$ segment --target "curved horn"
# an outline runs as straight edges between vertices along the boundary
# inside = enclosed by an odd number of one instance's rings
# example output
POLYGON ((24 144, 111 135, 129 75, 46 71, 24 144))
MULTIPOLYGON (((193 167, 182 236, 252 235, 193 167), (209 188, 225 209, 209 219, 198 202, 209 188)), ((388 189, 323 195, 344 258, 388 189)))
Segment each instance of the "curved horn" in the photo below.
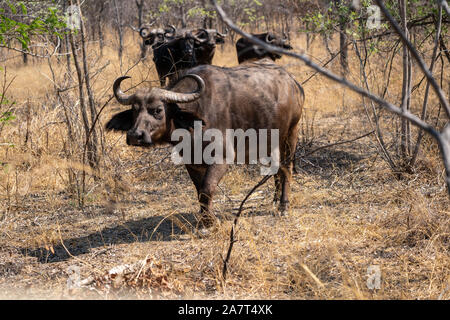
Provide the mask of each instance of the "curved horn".
POLYGON ((200 29, 196 29, 198 30, 197 34, 201 33, 199 32, 204 32, 209 40, 210 34, 207 29, 203 28, 198 28, 200 29))
POLYGON ((122 81, 132 77, 127 76, 123 76, 116 79, 113 86, 113 91, 116 98, 119 103, 125 105, 131 105, 134 101, 134 95, 128 95, 124 94, 120 88, 120 85, 122 81))
POLYGON ((228 35, 229 31, 229 29, 227 28, 225 28, 225 33, 223 34, 217 31, 217 34, 222 37, 226 37, 228 35))
POLYGON ((271 43, 275 40, 273 36, 269 33, 266 35, 266 37, 265 41, 268 43, 271 43), (272 37, 272 40, 269 39, 272 37))
POLYGON ((139 33, 141 37, 145 39, 146 38, 150 35, 151 32, 149 27, 142 27, 141 29, 140 27, 139 33))
POLYGON ((205 89, 205 83, 203 79, 199 76, 195 74, 188 74, 178 80, 180 81, 186 78, 193 78, 196 82, 198 87, 196 91, 192 93, 182 93, 174 92, 169 90, 158 88, 153 88, 150 93, 150 95, 155 95, 165 102, 172 103, 187 103, 192 102, 200 98, 203 93, 204 93, 205 89))
POLYGON ((165 33, 164 31, 164 36, 173 37, 176 35, 176 30, 175 26, 171 25, 168 25, 166 28, 165 33), (166 30, 171 29, 172 29, 172 32, 166 30))
POLYGON ((198 42, 200 43, 204 43, 208 41, 209 41, 209 33, 204 29, 199 29, 203 31, 204 30, 207 36, 207 39, 202 39, 200 38, 196 35, 195 35, 191 32, 186 33, 186 35, 185 37, 193 39, 198 42))

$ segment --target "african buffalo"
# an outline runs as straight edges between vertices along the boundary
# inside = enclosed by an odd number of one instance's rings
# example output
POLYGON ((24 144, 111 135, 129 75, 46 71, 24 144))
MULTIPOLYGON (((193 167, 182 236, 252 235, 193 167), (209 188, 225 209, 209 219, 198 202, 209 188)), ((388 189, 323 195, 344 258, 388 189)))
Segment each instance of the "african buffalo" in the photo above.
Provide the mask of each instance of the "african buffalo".
POLYGON ((153 53, 153 58, 161 85, 164 86, 167 78, 171 81, 177 78, 181 71, 198 65, 207 64, 211 64, 217 43, 224 43, 224 38, 227 34, 222 34, 214 29, 203 29, 191 30, 185 29, 177 30, 172 25, 165 29, 155 29, 151 30, 147 27, 141 28, 140 33, 145 45, 152 45, 153 53))
MULTIPOLYGON (((165 89, 160 88, 142 89, 131 95, 124 94, 120 88, 121 82, 130 77, 120 77, 114 82, 113 91, 118 102, 131 108, 115 115, 106 125, 107 130, 127 131, 127 145, 148 147, 168 143, 174 145, 179 141, 172 141, 172 135, 176 129, 183 128, 187 133, 189 142, 200 143, 202 151, 209 145, 194 134, 196 127, 205 133, 208 128, 224 133, 230 129, 242 129, 242 131, 266 129, 278 132, 279 152, 280 161, 275 176, 275 193, 274 202, 280 201, 279 209, 282 214, 288 210, 290 186, 295 148, 298 139, 299 123, 304 102, 304 93, 302 88, 288 72, 268 59, 264 59, 257 62, 231 68, 203 65, 190 69, 175 83, 165 89)), ((216 220, 212 210, 212 199, 217 185, 227 170, 227 163, 208 163, 203 160, 198 164, 186 163, 186 168, 196 188, 201 210, 200 226, 211 227, 216 220)), ((245 139, 245 149, 251 148, 249 140, 245 139)), ((261 144, 256 145, 261 149, 261 144)))
MULTIPOLYGON (((238 59, 239 64, 240 64, 246 61, 259 60, 257 59, 269 58, 274 61, 281 58, 281 56, 275 53, 269 52, 254 44, 245 38, 240 38, 236 43, 236 48, 238 59)), ((272 33, 264 33, 260 34, 251 34, 260 40, 265 42, 271 45, 277 46, 288 50, 292 50, 293 48, 288 42, 286 38, 282 39, 272 33)))
POLYGON ((182 37, 178 37, 160 44, 153 45, 153 60, 157 71, 161 86, 165 86, 167 77, 171 82, 178 77, 179 73, 183 70, 196 66, 197 62, 194 47, 194 39, 189 35, 182 37))
POLYGON ((207 64, 211 64, 215 53, 216 44, 225 44, 225 38, 227 34, 223 34, 214 29, 198 29, 195 35, 198 40, 195 43, 194 47, 196 59, 198 65, 207 64))

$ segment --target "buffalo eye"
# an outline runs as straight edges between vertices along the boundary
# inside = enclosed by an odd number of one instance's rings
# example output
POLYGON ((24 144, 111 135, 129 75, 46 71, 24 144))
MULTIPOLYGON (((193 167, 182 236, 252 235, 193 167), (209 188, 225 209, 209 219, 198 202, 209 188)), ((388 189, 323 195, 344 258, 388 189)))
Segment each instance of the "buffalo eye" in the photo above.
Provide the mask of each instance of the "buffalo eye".
POLYGON ((149 114, 159 119, 160 117, 161 119, 161 115, 164 109, 163 107, 160 107, 156 108, 148 108, 147 110, 149 114))

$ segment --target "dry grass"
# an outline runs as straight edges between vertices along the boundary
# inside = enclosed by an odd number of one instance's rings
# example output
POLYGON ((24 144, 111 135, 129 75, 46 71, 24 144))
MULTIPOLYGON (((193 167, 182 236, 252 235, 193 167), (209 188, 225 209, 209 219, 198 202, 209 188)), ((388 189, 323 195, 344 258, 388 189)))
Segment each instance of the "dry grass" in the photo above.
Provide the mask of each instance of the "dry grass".
MULTIPOLYGON (((105 133, 101 170, 88 172, 86 206, 80 210, 67 172, 83 170, 78 153, 67 158, 64 150, 68 141, 60 107, 55 101, 50 69, 45 61, 24 66, 18 61, 8 61, 8 75, 17 77, 8 96, 17 103, 17 120, 5 128, 0 142, 12 142, 14 147, 0 146, 0 298, 181 298, 351 299, 450 299, 450 213, 439 156, 433 142, 426 141, 417 172, 398 179, 377 154, 375 140, 369 137, 347 144, 322 150, 299 160, 292 185, 291 215, 281 218, 273 215, 271 204, 274 183, 267 183, 248 201, 245 216, 239 221, 238 240, 233 250, 227 282, 221 280, 222 255, 226 252, 232 215, 247 192, 260 178, 255 168, 233 167, 221 182, 215 201, 215 208, 222 222, 217 231, 206 239, 195 239, 191 231, 198 205, 193 186, 184 168, 170 163, 168 147, 146 150, 126 146, 124 136, 116 133, 105 133), (118 279, 104 278, 105 273, 114 266, 137 261, 150 258, 152 265, 118 279), (81 279, 94 275, 97 280, 91 288, 69 290, 66 285, 71 265, 79 267, 81 279), (371 290, 367 287, 368 267, 374 265, 381 268, 381 289, 371 290), (25 144, 26 130, 30 136, 25 144)), ((360 98, 318 75, 305 85, 306 99, 303 141, 308 140, 311 148, 342 139, 350 139, 369 131, 360 98)), ((122 69, 114 50, 115 43, 111 39, 96 66, 109 65, 95 78, 94 88, 100 106, 111 93, 111 85, 115 77, 132 66, 138 55, 137 38, 128 37, 122 69)), ((155 80, 156 75, 150 59, 132 70, 133 83, 155 80)), ((285 65, 300 82, 313 73, 296 61, 284 57, 279 63, 285 65)), ((229 67, 237 64, 233 46, 227 46, 216 54, 214 64, 229 67)), ((401 76, 392 79, 389 99, 394 101, 399 96, 401 76)), ((316 40, 309 54, 327 59, 320 41, 316 40)), ((120 107, 113 102, 101 119, 102 123, 120 107)), ((304 38, 293 42, 297 49, 304 48, 304 38)), ((62 67, 54 62, 56 75, 62 77, 62 67)), ((357 82, 359 72, 356 66, 350 77, 357 82)), ((418 106, 422 92, 417 90, 418 106)), ((353 55, 351 66, 358 65, 353 55)), ((93 48, 91 60, 97 61, 93 48)))

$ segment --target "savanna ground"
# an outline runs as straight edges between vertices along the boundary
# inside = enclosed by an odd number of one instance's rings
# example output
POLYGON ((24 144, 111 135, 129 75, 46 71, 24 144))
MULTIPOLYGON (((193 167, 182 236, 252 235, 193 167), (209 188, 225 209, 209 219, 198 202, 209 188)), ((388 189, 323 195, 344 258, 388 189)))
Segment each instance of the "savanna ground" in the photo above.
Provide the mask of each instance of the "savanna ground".
MULTIPOLYGON (((54 100, 54 89, 47 61, 36 61, 25 66, 16 58, 6 62, 8 78, 16 77, 9 90, 9 99, 16 102, 16 119, 2 130, 0 152, 0 297, 59 299, 177 298, 350 299, 450 299, 450 215, 448 198, 443 179, 443 171, 436 145, 428 139, 424 142, 417 170, 399 178, 380 157, 375 139, 372 135, 350 142, 312 151, 319 147, 339 141, 351 140, 373 130, 366 118, 361 98, 318 75, 304 85, 306 96, 302 130, 297 151, 296 172, 293 177, 290 216, 276 216, 272 207, 273 185, 272 179, 252 195, 238 224, 238 240, 233 249, 226 281, 221 279, 222 259, 226 253, 233 216, 246 194, 261 178, 257 167, 233 166, 221 182, 215 200, 215 211, 221 222, 216 232, 206 238, 199 239, 191 232, 198 209, 195 190, 183 166, 175 166, 170 159, 170 147, 143 149, 126 146, 124 134, 105 133, 100 169, 87 174, 87 193, 84 208, 80 208, 76 193, 69 187, 68 170, 82 170, 82 164, 67 158, 64 151, 68 141, 61 108, 54 100), (125 264, 133 264, 145 258, 148 263, 137 272, 113 279, 105 276, 111 268, 125 264), (367 285, 370 266, 379 266, 381 273, 381 288, 372 290, 367 285), (93 276, 97 281, 83 288, 68 288, 68 278, 76 280, 77 272, 82 280, 93 276)), ((98 99, 104 101, 112 92, 112 81, 135 63, 139 53, 137 36, 127 36, 123 64, 121 68, 111 39, 98 65, 111 61, 94 79, 98 99)), ((157 76, 150 56, 131 70, 133 80, 125 85, 155 80, 157 76)), ((314 73, 295 59, 284 58, 276 63, 284 65, 301 82, 314 73)), ((222 66, 238 65, 234 48, 229 44, 215 54, 214 64, 222 66)), ((399 61, 394 66, 392 89, 387 98, 395 102, 401 95, 401 65, 399 61)), ((308 53, 325 63, 328 58, 320 40, 316 39, 308 53)), ((100 118, 102 126, 112 114, 125 108, 112 101, 100 118)), ((351 79, 359 84, 358 61, 351 55, 351 79)), ((305 48, 305 38, 301 37, 293 41, 296 51, 305 48)), ((386 115, 386 129, 398 123, 386 115)), ((332 68, 339 70, 337 61, 332 68)))

